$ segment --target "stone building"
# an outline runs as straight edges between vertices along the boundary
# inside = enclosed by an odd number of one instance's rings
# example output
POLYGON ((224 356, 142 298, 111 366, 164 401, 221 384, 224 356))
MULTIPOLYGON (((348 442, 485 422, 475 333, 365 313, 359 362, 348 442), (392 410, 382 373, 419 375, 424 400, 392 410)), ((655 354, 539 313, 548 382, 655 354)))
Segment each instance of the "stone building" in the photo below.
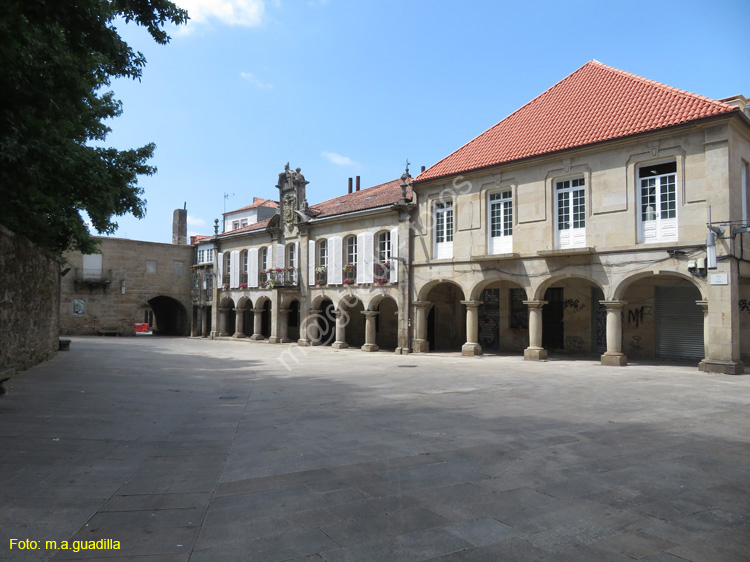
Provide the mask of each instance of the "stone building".
POLYGON ((146 323, 155 333, 173 335, 189 335, 192 285, 191 266, 194 260, 194 248, 185 243, 186 211, 177 210, 173 224, 177 225, 173 238, 182 244, 166 244, 114 238, 98 237, 101 253, 87 256, 76 251, 63 254, 67 265, 72 270, 61 279, 60 332, 67 335, 135 335, 135 323, 146 323))
POLYGON ((310 207, 306 197, 306 181, 299 168, 292 170, 288 165, 278 178, 279 212, 270 218, 219 234, 208 240, 204 238, 194 240, 199 258, 194 270, 201 286, 212 285, 211 277, 215 277, 215 296, 208 296, 208 290, 194 296, 194 321, 200 318, 200 335, 228 336, 280 343, 296 342, 302 345, 331 345, 335 347, 358 347, 366 351, 375 351, 382 347, 398 351, 408 348, 408 287, 407 262, 409 238, 409 212, 413 206, 408 177, 361 190, 358 176, 355 190, 350 179, 347 194, 310 207), (208 265, 209 245, 214 249, 214 264, 208 265))
POLYGON ((202 239, 197 248, 215 248, 214 258, 195 267, 218 277, 211 297, 204 294, 198 308, 212 313, 200 333, 240 338, 355 347, 368 351, 386 347, 402 353, 452 350, 471 356, 488 352, 523 355, 526 360, 583 355, 600 356, 604 365, 623 366, 630 360, 692 359, 704 371, 740 374, 750 351, 750 272, 746 234, 750 229, 750 110, 743 96, 714 101, 591 61, 503 120, 422 173, 360 191, 358 186, 341 197, 309 207, 303 175, 288 168, 279 176, 279 213, 266 219, 202 239))
POLYGON ((419 201, 412 266, 415 329, 413 350, 461 349, 466 356, 489 350, 522 354, 529 360, 545 359, 550 352, 600 354, 603 365, 625 365, 628 359, 694 359, 707 372, 742 373, 741 356, 750 353, 747 334, 749 286, 748 245, 750 122, 744 97, 716 101, 669 87, 592 61, 418 176, 412 184, 419 201))

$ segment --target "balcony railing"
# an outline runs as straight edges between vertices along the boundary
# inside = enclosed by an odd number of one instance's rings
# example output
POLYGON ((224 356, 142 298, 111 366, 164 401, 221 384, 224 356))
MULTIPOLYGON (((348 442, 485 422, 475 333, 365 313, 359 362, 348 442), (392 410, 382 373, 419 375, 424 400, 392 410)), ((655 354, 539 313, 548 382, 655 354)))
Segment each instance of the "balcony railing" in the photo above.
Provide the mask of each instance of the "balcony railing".
POLYGON ((384 285, 390 283, 390 271, 391 263, 389 262, 374 263, 374 276, 373 280, 374 284, 379 285, 384 285))
POLYGON ((347 285, 352 285, 356 284, 356 266, 353 264, 348 264, 343 266, 343 284, 349 286, 347 285))
POLYGON ((298 271, 294 268, 288 267, 286 268, 277 268, 264 271, 259 274, 260 287, 266 289, 298 287, 298 271))
POLYGON ((99 284, 107 284, 111 283, 112 277, 112 270, 90 269, 76 268, 75 273, 75 281, 84 283, 99 284))

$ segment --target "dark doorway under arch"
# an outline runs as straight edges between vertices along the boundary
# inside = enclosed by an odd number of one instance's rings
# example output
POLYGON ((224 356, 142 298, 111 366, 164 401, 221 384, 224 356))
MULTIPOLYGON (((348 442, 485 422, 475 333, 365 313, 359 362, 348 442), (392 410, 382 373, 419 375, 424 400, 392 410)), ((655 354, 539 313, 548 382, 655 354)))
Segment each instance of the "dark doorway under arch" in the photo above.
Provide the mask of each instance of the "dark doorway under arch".
POLYGON ((155 319, 156 328, 152 333, 160 335, 185 336, 189 336, 189 319, 188 314, 184 306, 174 298, 165 296, 158 296, 149 300, 148 303, 153 311, 155 319))

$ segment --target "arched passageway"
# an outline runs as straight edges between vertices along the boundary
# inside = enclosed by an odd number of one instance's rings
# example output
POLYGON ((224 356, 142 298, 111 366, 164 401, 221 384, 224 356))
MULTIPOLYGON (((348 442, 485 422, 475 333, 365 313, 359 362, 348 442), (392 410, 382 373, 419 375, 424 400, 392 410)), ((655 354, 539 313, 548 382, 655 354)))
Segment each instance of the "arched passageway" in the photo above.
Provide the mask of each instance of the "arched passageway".
POLYGON ((155 328, 152 333, 160 335, 188 336, 190 332, 189 325, 189 316, 184 306, 174 298, 166 296, 158 296, 149 300, 148 303, 153 311, 155 328))
POLYGON ((343 315, 339 322, 344 322, 345 336, 345 341, 349 347, 361 348, 365 342, 365 318, 363 314, 364 308, 363 303, 355 297, 348 295, 339 301, 339 307, 343 315))
POLYGON ((460 351, 466 339, 466 317, 465 308, 462 304, 463 296, 462 290, 455 283, 439 283, 431 289, 424 300, 428 302, 429 310, 427 314, 427 331, 426 338, 429 343, 429 351, 460 351))
POLYGON ((628 357, 629 361, 648 360, 652 359, 689 361, 697 364, 705 355, 703 308, 697 303, 701 301, 701 293, 695 285, 687 280, 666 275, 660 275, 640 279, 628 286, 623 295, 623 299, 626 303, 623 310, 623 351, 628 357))
POLYGON ((398 346, 398 306, 395 300, 390 297, 386 297, 378 303, 377 308, 378 314, 376 317, 376 342, 380 349, 391 350, 395 350, 398 346))

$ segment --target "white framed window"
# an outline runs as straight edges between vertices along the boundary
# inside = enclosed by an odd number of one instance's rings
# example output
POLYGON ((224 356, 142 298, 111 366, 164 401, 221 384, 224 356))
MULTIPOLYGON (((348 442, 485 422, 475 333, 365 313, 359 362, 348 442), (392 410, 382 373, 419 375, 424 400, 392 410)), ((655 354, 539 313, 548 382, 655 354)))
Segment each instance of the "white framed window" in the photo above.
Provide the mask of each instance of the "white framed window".
POLYGON ((356 236, 349 236, 346 241, 346 254, 345 263, 348 265, 356 265, 357 261, 357 240, 356 236))
POLYGON ((488 212, 489 226, 488 224, 489 238, 488 253, 493 254, 512 253, 513 218, 512 195, 511 189, 498 192, 493 192, 488 194, 488 212))
POLYGON ((377 262, 380 263, 390 262, 391 256, 391 238, 390 231, 381 232, 378 236, 377 262))
POLYGON ((555 187, 556 247, 560 249, 583 247, 586 245, 586 187, 584 178, 576 178, 567 180, 557 181, 555 187))
POLYGON ((264 247, 259 250, 259 267, 260 271, 264 272, 270 268, 268 247, 264 247))
POLYGON ((236 229, 240 228, 240 221, 238 220, 234 220, 232 223, 232 230, 236 230, 236 229))
POLYGON ((198 264, 205 263, 205 250, 201 249, 200 248, 197 252, 197 262, 198 264))
POLYGON ((453 201, 441 201, 434 204, 434 218, 435 232, 434 236, 435 242, 435 259, 453 258, 453 201))
POLYGON ((286 245, 286 267, 293 268, 297 268, 296 245, 293 243, 286 245))
POLYGON ((645 243, 677 240, 677 185, 676 162, 672 161, 664 163, 643 165, 638 168, 639 209, 639 242, 645 243))
POLYGON ((240 228, 247 226, 248 226, 248 219, 241 219, 240 222, 240 228))
POLYGON ((317 255, 318 263, 318 267, 328 267, 328 245, 326 239, 323 239, 318 242, 318 257, 317 255))

